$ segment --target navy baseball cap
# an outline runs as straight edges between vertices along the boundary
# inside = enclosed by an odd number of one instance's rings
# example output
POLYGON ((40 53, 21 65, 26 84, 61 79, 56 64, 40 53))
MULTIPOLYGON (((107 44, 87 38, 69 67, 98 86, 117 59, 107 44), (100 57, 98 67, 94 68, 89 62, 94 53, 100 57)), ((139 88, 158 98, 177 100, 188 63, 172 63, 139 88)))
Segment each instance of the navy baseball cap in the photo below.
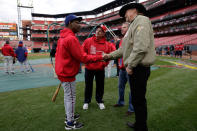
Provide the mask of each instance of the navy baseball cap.
POLYGON ((19 44, 23 44, 23 41, 19 41, 19 44))
POLYGON ((66 27, 68 25, 70 21, 77 20, 80 22, 82 19, 82 17, 77 17, 76 15, 72 14, 71 14, 67 16, 66 15, 65 22, 66 27))

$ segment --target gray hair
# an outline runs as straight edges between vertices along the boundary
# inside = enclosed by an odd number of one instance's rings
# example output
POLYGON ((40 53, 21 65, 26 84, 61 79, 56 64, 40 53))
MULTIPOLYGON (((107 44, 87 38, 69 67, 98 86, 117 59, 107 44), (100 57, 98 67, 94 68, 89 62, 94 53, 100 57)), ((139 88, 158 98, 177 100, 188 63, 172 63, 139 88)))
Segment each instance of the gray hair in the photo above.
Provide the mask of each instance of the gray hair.
POLYGON ((123 24, 122 22, 122 26, 124 24, 130 25, 130 23, 129 22, 125 22, 123 24))

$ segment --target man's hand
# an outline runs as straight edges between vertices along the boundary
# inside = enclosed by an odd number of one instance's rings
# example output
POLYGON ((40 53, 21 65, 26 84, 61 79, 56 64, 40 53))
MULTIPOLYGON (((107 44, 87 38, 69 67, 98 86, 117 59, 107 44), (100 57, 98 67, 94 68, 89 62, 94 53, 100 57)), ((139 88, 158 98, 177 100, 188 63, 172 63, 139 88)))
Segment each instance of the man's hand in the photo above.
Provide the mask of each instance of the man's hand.
POLYGON ((107 54, 103 54, 103 60, 109 60, 109 55, 107 54))
POLYGON ((120 38, 116 36, 115 38, 114 36, 114 39, 115 43, 120 40, 120 38))
POLYGON ((133 70, 127 67, 126 66, 126 70, 129 75, 132 75, 133 74, 133 70))

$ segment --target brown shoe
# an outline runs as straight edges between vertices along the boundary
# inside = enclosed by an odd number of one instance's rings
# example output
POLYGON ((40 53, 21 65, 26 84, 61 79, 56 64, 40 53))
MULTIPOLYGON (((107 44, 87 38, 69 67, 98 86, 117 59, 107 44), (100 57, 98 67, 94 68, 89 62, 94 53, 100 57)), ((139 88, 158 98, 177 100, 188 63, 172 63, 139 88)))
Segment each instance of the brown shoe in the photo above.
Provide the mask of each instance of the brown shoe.
POLYGON ((134 112, 127 111, 126 114, 126 116, 129 116, 133 114, 134 112))
POLYGON ((127 122, 127 126, 131 128, 135 128, 135 125, 133 123, 129 122, 127 122))
POLYGON ((123 107, 124 105, 119 104, 115 104, 114 107, 123 107))

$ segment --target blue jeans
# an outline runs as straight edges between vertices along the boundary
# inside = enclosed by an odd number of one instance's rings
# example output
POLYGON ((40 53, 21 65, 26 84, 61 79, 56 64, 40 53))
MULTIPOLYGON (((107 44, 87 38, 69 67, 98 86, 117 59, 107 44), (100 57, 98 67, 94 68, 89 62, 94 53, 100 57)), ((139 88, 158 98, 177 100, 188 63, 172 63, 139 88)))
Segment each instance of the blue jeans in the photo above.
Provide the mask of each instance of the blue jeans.
MULTIPOLYGON (((118 84, 119 92, 119 99, 117 104, 124 105, 124 100, 125 86, 128 80, 128 75, 126 71, 127 70, 120 69, 119 74, 119 80, 118 84)), ((133 106, 131 102, 132 98, 131 96, 131 92, 129 92, 129 106, 128 111, 130 112, 134 112, 134 110, 133 106)), ((131 85, 130 82, 129 84, 131 85)))

